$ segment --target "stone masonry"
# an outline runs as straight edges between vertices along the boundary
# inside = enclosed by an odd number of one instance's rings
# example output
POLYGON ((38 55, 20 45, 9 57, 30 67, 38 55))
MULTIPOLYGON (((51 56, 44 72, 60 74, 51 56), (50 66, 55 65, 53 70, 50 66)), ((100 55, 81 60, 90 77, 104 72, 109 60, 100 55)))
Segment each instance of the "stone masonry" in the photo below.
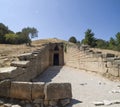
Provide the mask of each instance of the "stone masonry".
MULTIPOLYGON (((27 100, 31 106, 38 107, 46 107, 50 106, 55 107, 60 106, 60 107, 64 106, 69 103, 70 103, 70 99, 72 98, 72 94, 71 85, 70 83, 47 83, 35 82, 31 82, 32 80, 43 72, 50 66, 55 65, 62 65, 64 64, 63 43, 56 43, 54 44, 45 44, 39 49, 30 53, 26 53, 19 55, 18 56, 18 60, 11 62, 11 66, 9 67, 0 68, 0 97, 3 97, 11 99, 27 100)), ((19 105, 23 106, 22 104, 19 105)), ((27 106, 28 105, 24 106, 27 107, 27 106)))
POLYGON ((110 53, 102 53, 102 51, 94 51, 94 49, 92 49, 87 46, 81 46, 79 49, 77 46, 73 45, 67 45, 67 52, 64 53, 65 59, 64 58, 65 65, 73 67, 79 69, 83 69, 85 70, 94 72, 99 73, 103 75, 109 75, 115 77, 120 77, 120 72, 119 74, 120 66, 120 57, 114 54, 110 53))
POLYGON ((3 97, 17 99, 24 100, 28 100, 29 102, 33 102, 38 101, 35 103, 40 103, 42 105, 46 107, 50 105, 54 106, 61 105, 61 101, 63 101, 67 99, 71 100, 70 99, 72 98, 72 94, 71 85, 70 83, 47 83, 47 84, 39 82, 21 82, 15 81, 5 80, 1 82, 0 83, 0 96, 3 97), (53 103, 54 101, 54 105, 53 103))
POLYGON ((72 97, 71 83, 50 83, 32 82, 34 78, 41 74, 42 73, 50 66, 61 66, 65 65, 73 67, 79 69, 83 69, 85 70, 99 73, 103 75, 110 75, 116 77, 120 77, 120 72, 119 74, 120 66, 120 57, 114 54, 110 53, 106 53, 106 54, 102 53, 102 51, 96 51, 84 45, 79 48, 76 45, 68 43, 63 43, 59 42, 61 43, 50 43, 42 45, 39 49, 30 53, 26 53, 19 55, 18 54, 18 59, 12 62, 11 61, 11 66, 9 67, 0 68, 0 97, 11 98, 13 99, 26 100, 34 107, 59 107, 66 106, 66 104, 70 103, 70 100, 72 97))

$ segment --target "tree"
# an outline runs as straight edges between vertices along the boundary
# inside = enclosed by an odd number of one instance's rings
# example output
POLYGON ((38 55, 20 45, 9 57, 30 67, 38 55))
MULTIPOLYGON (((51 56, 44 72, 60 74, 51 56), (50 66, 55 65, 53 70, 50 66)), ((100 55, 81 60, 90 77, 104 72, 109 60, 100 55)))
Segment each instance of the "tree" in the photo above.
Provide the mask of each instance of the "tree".
POLYGON ((114 50, 116 50, 117 47, 115 46, 117 46, 116 41, 115 39, 111 37, 109 41, 109 49, 114 50))
POLYGON ((73 36, 71 37, 70 37, 68 41, 73 43, 77 43, 77 39, 73 36))
POLYGON ((18 32, 16 33, 17 37, 17 44, 21 44, 26 43, 25 36, 26 35, 22 35, 22 32, 18 32))
POLYGON ((20 36, 22 36, 24 38, 26 45, 27 43, 30 47, 31 43, 31 38, 37 37, 38 36, 38 32, 36 28, 32 27, 33 28, 28 27, 27 28, 23 28, 21 33, 20 36))
POLYGON ((120 33, 119 31, 116 35, 116 40, 118 46, 120 43, 120 33))
POLYGON ((19 37, 15 34, 13 33, 9 33, 5 35, 5 40, 7 44, 17 44, 17 37, 19 37))
POLYGON ((119 31, 116 35, 116 42, 117 50, 120 51, 120 33, 119 31))
POLYGON ((7 26, 6 26, 2 23, 0 23, 0 43, 5 43, 5 34, 9 33, 10 31, 7 26))
POLYGON ((96 48, 107 49, 109 44, 109 42, 102 39, 96 39, 96 48))
POLYGON ((86 45, 90 45, 88 46, 95 47, 96 45, 96 39, 94 37, 94 33, 90 30, 92 29, 88 29, 85 33, 85 37, 83 41, 83 43, 86 45))

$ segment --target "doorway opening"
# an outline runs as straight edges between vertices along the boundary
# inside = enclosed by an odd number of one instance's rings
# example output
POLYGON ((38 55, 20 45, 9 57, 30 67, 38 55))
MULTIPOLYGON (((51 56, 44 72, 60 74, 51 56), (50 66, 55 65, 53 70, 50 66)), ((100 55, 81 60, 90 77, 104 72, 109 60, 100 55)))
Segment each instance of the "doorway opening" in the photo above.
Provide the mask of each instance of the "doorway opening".
POLYGON ((54 60, 53 65, 59 66, 57 65, 59 65, 59 55, 60 54, 56 53, 54 54, 54 58, 53 62, 54 60))

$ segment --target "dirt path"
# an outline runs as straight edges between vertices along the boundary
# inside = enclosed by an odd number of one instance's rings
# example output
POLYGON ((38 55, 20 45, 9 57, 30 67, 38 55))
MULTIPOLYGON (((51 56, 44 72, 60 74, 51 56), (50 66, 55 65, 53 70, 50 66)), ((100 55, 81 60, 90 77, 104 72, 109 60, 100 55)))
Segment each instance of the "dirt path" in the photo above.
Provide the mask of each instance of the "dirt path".
MULTIPOLYGON (((36 79, 35 80, 35 81, 52 82, 70 82, 72 84, 72 88, 73 98, 71 105, 67 107, 95 107, 95 104, 94 106, 93 102, 98 101, 109 100, 107 101, 120 100, 120 93, 111 93, 112 90, 120 90, 120 87, 117 86, 120 84, 120 83, 116 82, 113 82, 106 79, 102 77, 97 74, 92 73, 83 71, 84 70, 80 70, 64 66, 65 67, 51 67, 48 69, 40 76, 36 79)), ((120 107, 120 104, 111 104, 113 105, 109 105, 109 107, 120 107)), ((107 107, 102 105, 98 107, 107 107)))

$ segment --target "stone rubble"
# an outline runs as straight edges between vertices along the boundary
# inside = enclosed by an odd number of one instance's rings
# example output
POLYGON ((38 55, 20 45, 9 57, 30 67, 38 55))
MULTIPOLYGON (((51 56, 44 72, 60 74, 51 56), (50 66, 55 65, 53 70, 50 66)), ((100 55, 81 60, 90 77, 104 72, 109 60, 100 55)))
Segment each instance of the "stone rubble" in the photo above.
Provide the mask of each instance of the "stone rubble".
POLYGON ((120 90, 113 90, 111 91, 109 92, 111 93, 120 93, 120 90))
POLYGON ((96 101, 92 103, 96 106, 100 106, 104 105, 107 106, 115 104, 120 104, 120 100, 110 100, 112 101, 108 100, 104 100, 99 102, 97 101, 96 101))
POLYGON ((7 98, 7 99, 3 101, 3 100, 4 99, 0 100, 0 107, 64 107, 69 104, 70 104, 70 99, 63 99, 59 101, 57 100, 45 101, 44 100, 44 103, 42 99, 35 99, 34 101, 30 101, 26 100, 28 101, 23 101, 14 99, 13 98, 11 102, 11 99, 7 98))
POLYGON ((81 86, 83 86, 87 85, 87 83, 80 83, 81 86))

